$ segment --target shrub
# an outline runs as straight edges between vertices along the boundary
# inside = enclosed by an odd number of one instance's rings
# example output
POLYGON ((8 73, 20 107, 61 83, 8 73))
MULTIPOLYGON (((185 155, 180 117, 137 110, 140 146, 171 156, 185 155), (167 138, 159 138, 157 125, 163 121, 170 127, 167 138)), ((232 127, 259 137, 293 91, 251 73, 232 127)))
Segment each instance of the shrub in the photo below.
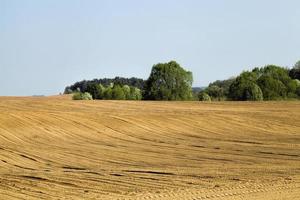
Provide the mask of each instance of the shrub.
POLYGON ((202 91, 200 93, 199 91, 198 97, 199 101, 211 101, 211 100, 210 96, 206 93, 202 91))
POLYGON ((78 93, 74 93, 72 99, 75 100, 93 100, 92 95, 90 93, 86 92, 85 93, 77 92, 78 93))

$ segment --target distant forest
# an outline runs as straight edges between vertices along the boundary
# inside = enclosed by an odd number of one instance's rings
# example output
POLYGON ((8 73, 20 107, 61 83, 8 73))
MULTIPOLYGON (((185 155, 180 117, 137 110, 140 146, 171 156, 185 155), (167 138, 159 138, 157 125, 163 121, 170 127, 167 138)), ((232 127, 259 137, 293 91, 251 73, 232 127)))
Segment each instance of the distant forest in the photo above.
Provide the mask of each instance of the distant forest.
POLYGON ((198 87, 192 88, 193 77, 191 72, 185 70, 176 61, 171 61, 167 63, 159 63, 153 66, 149 78, 145 80, 138 78, 130 78, 116 77, 111 79, 107 78, 80 81, 66 87, 64 93, 69 94, 73 93, 73 99, 79 100, 84 99, 99 99, 132 100, 189 100, 212 101, 234 100, 243 101, 281 100, 294 99, 300 99, 300 61, 297 62, 291 69, 274 65, 269 65, 259 68, 257 67, 250 71, 243 71, 239 76, 230 78, 225 80, 220 80, 210 83, 208 87, 198 87))
POLYGON ((75 91, 79 91, 86 92, 88 87, 88 85, 95 84, 100 84, 106 87, 112 84, 113 83, 117 85, 127 85, 132 86, 138 88, 142 90, 145 84, 145 80, 138 78, 133 77, 131 78, 116 77, 114 78, 107 78, 88 80, 84 80, 77 82, 70 86, 67 86, 65 89, 64 93, 67 94, 73 93, 75 91))

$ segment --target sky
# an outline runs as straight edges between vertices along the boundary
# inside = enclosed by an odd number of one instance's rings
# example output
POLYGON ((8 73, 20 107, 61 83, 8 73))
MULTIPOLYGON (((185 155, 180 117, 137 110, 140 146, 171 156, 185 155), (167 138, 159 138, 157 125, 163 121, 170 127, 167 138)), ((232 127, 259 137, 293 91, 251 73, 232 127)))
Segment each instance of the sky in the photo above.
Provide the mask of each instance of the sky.
POLYGON ((244 70, 271 64, 292 67, 300 58, 300 0, 143 0, 0 0, 0 95, 11 96, 42 95, 54 95, 64 91, 65 86, 84 79, 121 77, 138 77, 147 79, 154 64, 174 60, 186 69, 193 72, 194 80, 193 86, 205 86, 218 79, 225 79, 237 75, 244 70))

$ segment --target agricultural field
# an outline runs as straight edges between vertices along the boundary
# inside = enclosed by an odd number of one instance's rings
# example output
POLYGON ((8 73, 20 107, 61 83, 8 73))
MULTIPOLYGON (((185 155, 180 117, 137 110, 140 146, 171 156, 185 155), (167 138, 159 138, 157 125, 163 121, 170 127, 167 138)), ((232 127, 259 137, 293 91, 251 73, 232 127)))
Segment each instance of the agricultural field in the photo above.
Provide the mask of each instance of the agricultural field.
POLYGON ((49 97, 0 97, 0 199, 128 199, 190 200, 195 199, 204 200, 252 200, 256 199, 273 200, 293 200, 300 199, 300 101, 259 102, 163 102, 141 101, 72 101, 69 95, 49 97))

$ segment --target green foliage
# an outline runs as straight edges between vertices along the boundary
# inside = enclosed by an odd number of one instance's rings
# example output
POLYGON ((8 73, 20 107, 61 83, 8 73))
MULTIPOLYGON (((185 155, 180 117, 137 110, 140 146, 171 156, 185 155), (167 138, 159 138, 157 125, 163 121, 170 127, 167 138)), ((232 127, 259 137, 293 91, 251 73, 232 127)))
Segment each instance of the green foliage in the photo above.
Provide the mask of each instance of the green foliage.
POLYGON ((296 79, 300 80, 300 62, 299 60, 289 72, 289 76, 293 79, 296 79))
POLYGON ((114 77, 116 78, 111 79, 107 78, 101 79, 85 80, 77 82, 70 86, 68 86, 66 87, 64 92, 65 94, 69 94, 77 91, 77 88, 79 88, 81 92, 87 92, 87 89, 88 85, 93 84, 100 85, 100 84, 106 87, 110 86, 111 83, 114 83, 120 85, 127 85, 141 89, 144 87, 145 81, 142 79, 131 77, 133 78, 114 77))
POLYGON ((104 92, 103 99, 108 100, 112 99, 112 88, 111 87, 107 87, 104 92))
POLYGON ((233 100, 277 100, 291 98, 297 98, 297 91, 298 85, 297 81, 292 79, 289 75, 289 70, 285 68, 273 65, 269 65, 262 68, 255 68, 250 72, 244 72, 231 84, 229 97, 233 100), (261 98, 261 91, 263 95, 263 98, 261 98))
POLYGON ((209 88, 213 86, 216 86, 221 89, 214 88, 216 89, 212 89, 214 90, 220 90, 217 92, 212 92, 216 94, 218 94, 213 96, 214 99, 225 99, 227 98, 229 94, 229 90, 230 86, 235 80, 235 78, 230 78, 226 80, 218 80, 212 83, 210 83, 207 89, 207 90, 211 90, 209 88))
POLYGON ((103 98, 103 94, 105 89, 101 84, 93 83, 89 83, 87 86, 87 92, 88 92, 92 95, 93 99, 101 99, 103 98))
POLYGON ((229 96, 232 100, 247 101, 259 101, 263 100, 263 95, 262 91, 258 85, 256 84, 257 74, 254 72, 243 72, 240 76, 236 78, 234 82, 231 85, 229 91, 229 96))
POLYGON ((169 63, 160 63, 153 66, 150 76, 145 84, 144 93, 144 99, 151 100, 192 100, 192 84, 193 80, 192 73, 183 69, 179 64, 174 61, 170 61, 169 63))
MULTIPOLYGON (((122 85, 111 83, 106 89, 103 85, 94 83, 89 83, 87 86, 87 91, 89 91, 92 95, 94 99, 116 100, 141 100, 142 98, 141 90, 135 87, 130 86, 126 85, 120 86, 122 85)), ((77 96, 74 98, 80 98, 76 93, 77 96)))
POLYGON ((296 91, 297 96, 298 95, 299 98, 300 96, 300 85, 298 85, 296 91))
POLYGON ((82 93, 83 92, 76 92, 75 94, 74 92, 72 99, 75 100, 93 100, 92 95, 90 93, 86 92, 82 93))
POLYGON ((232 78, 225 80, 218 80, 212 83, 201 92, 202 88, 192 91, 192 87, 193 77, 191 72, 187 71, 174 61, 166 63, 159 63, 153 66, 151 73, 147 81, 141 79, 133 78, 129 79, 117 77, 114 79, 95 79, 91 81, 85 81, 78 82, 71 86, 65 88, 65 94, 76 92, 73 97, 75 99, 91 99, 85 95, 85 91, 92 95, 92 99, 139 100, 143 99, 148 100, 198 100, 204 101, 215 100, 249 100, 253 101, 262 100, 276 100, 292 98, 300 98, 300 82, 299 78, 300 70, 300 62, 299 60, 291 70, 275 65, 270 65, 260 68, 255 68, 251 71, 242 72, 237 78, 232 78), (104 86, 100 83, 105 83, 104 86))
POLYGON ((142 98, 142 94, 141 90, 135 87, 130 87, 130 95, 128 99, 131 100, 141 100, 142 98))
POLYGON ((125 96, 125 99, 130 100, 132 100, 131 93, 131 89, 128 85, 124 85, 122 88, 123 91, 125 96))
POLYGON ((265 100, 276 100, 284 98, 287 96, 287 90, 284 84, 280 81, 272 77, 267 75, 264 75, 260 77, 257 82, 261 89, 262 89, 265 100))
POLYGON ((125 93, 124 91, 120 85, 115 85, 112 90, 112 99, 117 100, 125 100, 126 96, 125 97, 125 93))
POLYGON ((73 93, 72 89, 69 88, 71 87, 66 87, 64 91, 64 94, 72 94, 73 93))
POLYGON ((289 75, 289 70, 278 66, 270 65, 259 70, 259 77, 257 81, 258 85, 259 85, 263 92, 264 98, 267 100, 272 100, 285 99, 294 96, 297 88, 297 84, 294 79, 293 81, 289 75))
POLYGON ((198 93, 198 97, 199 101, 211 101, 211 98, 206 92, 202 91, 198 93))
POLYGON ((211 100, 215 100, 219 101, 223 99, 224 97, 224 92, 223 88, 220 87, 216 85, 213 85, 209 86, 209 87, 205 89, 205 92, 213 99, 211 100))

